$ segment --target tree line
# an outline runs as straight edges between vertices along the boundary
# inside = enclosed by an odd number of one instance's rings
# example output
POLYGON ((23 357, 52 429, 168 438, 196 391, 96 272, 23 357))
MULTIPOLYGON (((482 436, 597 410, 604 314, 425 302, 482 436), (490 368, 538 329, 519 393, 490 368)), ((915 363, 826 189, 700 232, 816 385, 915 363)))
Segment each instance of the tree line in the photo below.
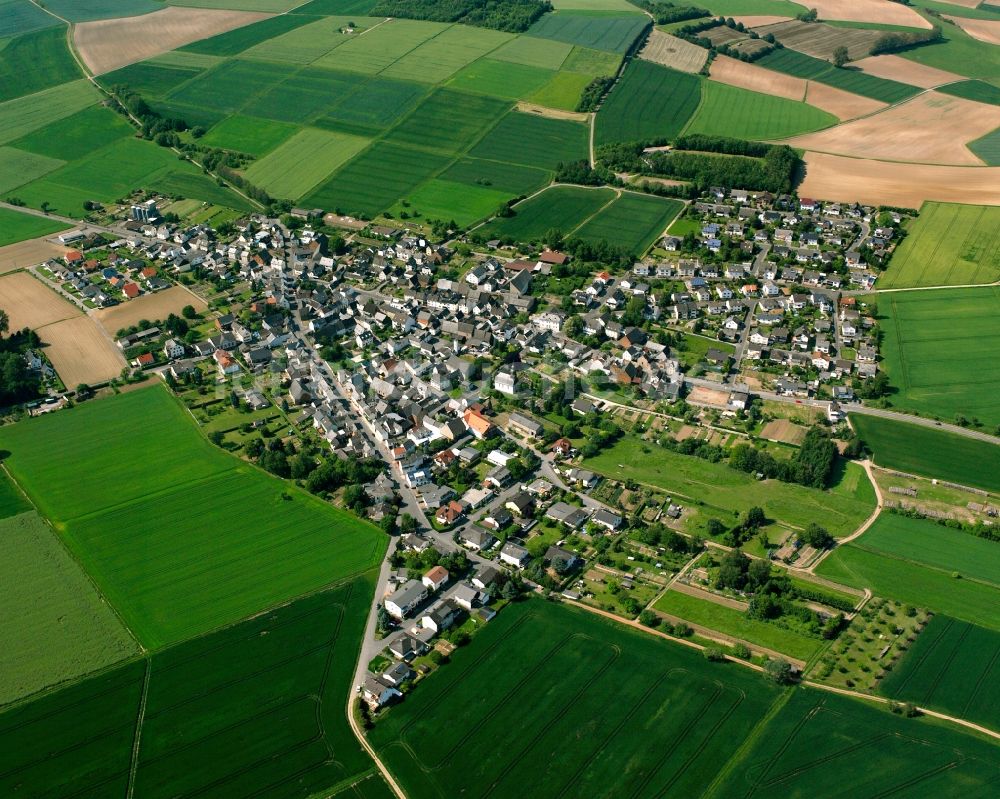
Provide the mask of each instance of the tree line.
POLYGON ((711 14, 709 10, 695 6, 679 5, 661 0, 628 0, 634 5, 646 11, 651 14, 656 24, 662 25, 705 17, 711 14))
POLYGON ((368 12, 373 16, 403 18, 443 22, 460 22, 464 24, 514 33, 525 31, 544 14, 554 9, 548 0, 382 0, 368 12))

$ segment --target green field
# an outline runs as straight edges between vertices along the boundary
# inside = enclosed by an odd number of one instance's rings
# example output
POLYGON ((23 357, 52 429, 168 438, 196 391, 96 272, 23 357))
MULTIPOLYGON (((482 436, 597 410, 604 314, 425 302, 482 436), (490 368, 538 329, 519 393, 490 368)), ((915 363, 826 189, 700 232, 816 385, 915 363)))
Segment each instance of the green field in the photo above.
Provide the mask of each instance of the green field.
POLYGON ((568 235, 615 198, 615 192, 610 188, 589 189, 572 186, 556 186, 547 189, 542 193, 517 205, 514 216, 494 219, 482 230, 486 235, 526 242, 539 239, 549 230, 554 228, 568 235))
POLYGON ((16 211, 5 208, 0 208, 0 247, 25 240, 48 235, 69 228, 67 224, 55 220, 16 211))
POLYGON ((707 662, 698 654, 626 628, 587 612, 533 600, 509 607, 477 634, 473 644, 454 653, 451 664, 429 677, 403 704, 386 713, 370 735, 373 744, 409 796, 483 796, 487 785, 491 797, 544 797, 693 796, 701 794, 737 741, 748 735, 778 694, 751 671, 707 662), (517 668, 510 668, 512 653, 516 653, 517 668), (614 701, 609 701, 608 686, 614 686, 614 701), (541 768, 556 762, 560 768, 541 768))
POLYGON ((806 662, 824 645, 824 641, 782 627, 777 624, 751 619, 739 610, 676 591, 667 591, 653 606, 656 610, 711 629, 754 645, 764 647, 806 662))
MULTIPOLYGON (((940 24, 944 41, 931 46, 919 47, 901 52, 901 56, 908 59, 970 78, 988 80, 1000 78, 1000 49, 996 45, 974 39, 954 24, 940 24)), ((948 6, 949 12, 958 16, 964 10, 959 7, 948 6)), ((935 17, 926 17, 936 22, 935 17)))
POLYGON ((12 453, 6 465, 42 512, 53 520, 71 550, 146 648, 159 647, 223 625, 280 602, 364 571, 379 559, 383 542, 374 529, 347 514, 227 455, 203 439, 179 404, 164 389, 152 388, 85 405, 70 411, 29 420, 0 431, 0 446, 12 453))
MULTIPOLYGON (((707 513, 715 512, 721 518, 733 518, 733 512, 742 513, 752 506, 760 506, 769 518, 793 527, 802 528, 817 520, 835 536, 842 537, 854 531, 874 510, 875 500, 867 481, 860 481, 854 491, 842 490, 838 487, 825 491, 773 480, 758 481, 751 476, 724 465, 673 452, 627 435, 585 463, 587 467, 617 480, 633 479, 640 483, 663 489, 683 505, 691 505, 693 501, 703 502, 707 513)), ((861 468, 849 464, 848 470, 861 468)))
POLYGON ((508 193, 491 188, 441 179, 433 179, 421 185, 393 206, 392 212, 398 216, 403 212, 428 220, 454 221, 458 227, 465 227, 494 213, 508 198, 508 193))
POLYGON ((301 64, 308 64, 322 57, 335 48, 350 40, 354 34, 342 33, 348 22, 354 22, 356 31, 360 32, 378 21, 365 18, 349 19, 345 17, 326 17, 264 41, 243 52, 241 57, 301 64))
POLYGON ((1000 716, 1000 633, 939 615, 934 617, 920 634, 910 650, 880 684, 880 692, 895 699, 911 701, 915 704, 978 722, 996 730, 1000 716))
POLYGON ((260 94, 243 107, 243 112, 250 115, 302 125, 334 109, 346 105, 368 105, 365 93, 360 90, 365 81, 350 73, 307 67, 260 94))
MULTIPOLYGON (((401 79, 418 79, 423 82, 438 83, 445 81, 464 67, 513 38, 511 34, 480 28, 457 25, 448 28, 406 53, 382 72, 383 76, 401 79)), ((523 80, 523 72, 519 77, 515 74, 514 80, 523 80)))
POLYGON ((17 148, 53 158, 69 161, 84 157, 114 141, 133 135, 135 131, 121 116, 102 106, 93 106, 45 126, 11 143, 17 148))
POLYGON ((1000 129, 999 129, 967 144, 968 148, 989 166, 1000 166, 1000 129))
POLYGON ((618 13, 559 11, 555 13, 545 15, 532 25, 526 33, 530 36, 622 54, 626 53, 648 23, 648 19, 636 13, 622 14, 618 13))
POLYGON ((55 26, 60 24, 59 20, 47 13, 43 9, 27 0, 0 0, 0 39, 27 33, 46 28, 55 26))
POLYGON ((298 797, 330 794, 335 786, 361 779, 373 766, 348 727, 345 711, 356 654, 373 591, 373 579, 364 577, 336 589, 311 596, 213 634, 174 647, 0 714, 0 790, 4 795, 113 797, 240 796, 298 797))
POLYGON ((110 608, 101 598, 91 582, 58 541, 52 528, 32 510, 0 521, 0 535, 4 556, 0 561, 0 636, 4 642, 0 655, 0 706, 51 686, 103 668, 137 653, 139 648, 110 608))
POLYGON ((969 80, 945 85, 937 88, 937 91, 978 102, 1000 105, 1000 87, 978 80, 969 80))
POLYGON ((563 70, 592 77, 605 76, 612 76, 616 74, 621 64, 622 59, 621 55, 591 48, 575 46, 567 57, 562 66, 563 70))
POLYGON ((440 174, 441 179, 471 185, 484 186, 516 196, 527 194, 544 186, 549 180, 550 174, 540 169, 475 158, 461 158, 440 174))
POLYGON ((571 111, 575 111, 580 99, 583 90, 590 82, 592 78, 588 75, 565 71, 557 73, 543 86, 527 97, 530 102, 547 107, 571 111))
POLYGON ((599 144, 657 139, 669 139, 677 136, 695 113, 700 103, 702 81, 698 77, 666 68, 638 58, 630 63, 619 83, 612 89, 596 117, 595 142, 599 144))
MULTIPOLYGON (((422 84, 379 77, 375 77, 360 86, 356 92, 325 113, 317 122, 319 126, 364 135, 371 135, 382 132, 410 112, 428 92, 428 87, 422 84)), ((344 73, 357 85, 357 77, 344 73)))
POLYGON ((888 103, 897 103, 920 92, 917 87, 895 81, 878 78, 856 70, 838 69, 828 62, 788 48, 775 50, 755 61, 758 65, 798 77, 813 80, 867 97, 888 103))
POLYGON ((203 174, 191 172, 173 172, 155 181, 155 189, 169 196, 176 196, 186 198, 194 198, 194 201, 217 205, 243 212, 254 210, 255 206, 248 200, 231 189, 219 185, 217 181, 203 174))
POLYGON ((306 194, 335 170, 364 149, 369 143, 368 139, 356 136, 311 128, 304 128, 260 160, 255 162, 245 171, 245 176, 252 184, 264 188, 271 196, 295 200, 306 194))
POLYGON ((638 255, 642 253, 662 235, 670 222, 684 207, 682 201, 663 199, 648 195, 624 192, 603 210, 575 231, 574 237, 593 242, 606 241, 621 246, 638 255))
POLYGON ((67 46, 65 28, 61 26, 48 28, 19 36, 0 43, 0 102, 27 95, 80 78, 81 73, 67 46))
POLYGON ((443 88, 435 91, 412 113, 386 135, 387 142, 451 153, 460 153, 465 151, 483 136, 510 107, 510 101, 443 88))
POLYGON ((268 62, 234 60, 224 62, 217 67, 204 72, 196 78, 183 84, 166 96, 170 101, 189 106, 202 107, 224 114, 231 114, 243 108, 254 95, 260 95, 292 75, 296 71, 296 67, 268 62), (247 92, 247 87, 253 87, 251 91, 247 92))
POLYGON ((753 140, 779 139, 828 127, 838 123, 837 117, 805 103, 750 91, 707 80, 704 85, 702 102, 684 133, 727 136, 753 140))
POLYGON ((575 122, 548 118, 520 112, 510 112, 468 153, 472 156, 496 161, 554 170, 559 163, 586 159, 588 155, 588 132, 585 125, 575 122))
POLYGON ((885 333, 882 350, 883 365, 897 391, 889 399, 894 406, 928 415, 938 415, 951 422, 959 414, 971 418, 976 417, 988 425, 1000 425, 1000 363, 993 356, 994 342, 1000 331, 1000 291, 995 287, 984 287, 886 294, 879 297, 880 322, 885 333))
POLYGON ((449 82, 449 86, 460 90, 477 92, 497 97, 512 99, 524 99, 536 93, 552 79, 556 73, 548 69, 489 58, 481 58, 457 73, 449 82))
POLYGON ((269 39, 277 37, 294 29, 308 24, 314 20, 304 16, 282 15, 261 20, 258 22, 185 45, 179 51, 217 56, 231 56, 239 54, 248 49, 269 39))
POLYGON ((572 45, 553 41, 543 40, 528 36, 519 36, 507 42, 492 52, 488 56, 492 59, 550 70, 557 70, 561 68, 572 50, 572 45))
POLYGON ((164 97, 184 83, 197 77, 205 70, 201 67, 183 66, 169 66, 157 63, 139 62, 105 74, 99 77, 103 85, 110 88, 120 85, 125 85, 139 93, 145 98, 155 98, 164 97))
POLYGON ((878 281, 878 288, 904 288, 922 286, 942 286, 992 283, 1000 279, 1000 208, 994 207, 928 202, 922 206, 919 216, 908 227, 907 235, 893 255, 888 268, 878 281))
POLYGON ((1000 492, 1000 446, 941 430, 862 414, 852 414, 850 418, 852 426, 874 454, 874 462, 883 467, 1000 492))
POLYGON ((9 190, 28 181, 34 180, 52 172, 64 165, 64 161, 10 147, 2 146, 0 150, 0 192, 6 196, 9 190))
POLYGON ((143 15, 163 8, 163 4, 149 0, 45 0, 44 6, 56 14, 73 22, 83 22, 111 18, 143 15))
POLYGON ((96 103, 99 96, 98 91, 87 81, 82 79, 45 90, 32 95, 0 103, 0 144, 5 144, 71 115, 96 103))
MULTIPOLYGON (((348 41, 316 61, 314 65, 372 75, 381 72, 426 41, 440 34, 450 26, 437 23, 403 19, 395 19, 369 31, 362 36, 348 41)), ((403 76, 409 79, 420 79, 420 74, 403 76)))
POLYGON ((296 132, 296 127, 291 124, 245 116, 235 115, 228 118, 214 127, 202 138, 200 143, 208 146, 248 153, 257 156, 265 154, 287 139, 296 132))

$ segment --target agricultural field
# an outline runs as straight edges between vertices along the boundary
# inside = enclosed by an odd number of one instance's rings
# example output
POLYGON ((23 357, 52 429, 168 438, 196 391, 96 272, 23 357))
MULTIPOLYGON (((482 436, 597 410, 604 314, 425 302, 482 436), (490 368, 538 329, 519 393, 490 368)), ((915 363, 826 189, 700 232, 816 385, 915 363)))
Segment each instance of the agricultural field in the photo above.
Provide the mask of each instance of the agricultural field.
POLYGON ((47 13, 43 9, 27 0, 0 0, 0 39, 29 33, 46 28, 56 26, 60 24, 59 20, 47 13))
POLYGON ((27 181, 33 180, 41 177, 64 165, 64 161, 24 151, 11 147, 0 147, 0 192, 5 193, 27 181))
POLYGON ((14 477, 55 524, 71 550, 144 646, 156 648, 222 626, 266 607, 361 572, 379 560, 383 543, 376 531, 361 521, 230 457, 201 438, 184 411, 163 388, 150 388, 82 406, 72 411, 26 421, 0 431, 0 445, 12 453, 7 463, 14 477), (251 537, 242 508, 255 508, 251 537), (148 460, 148 452, 158 452, 155 462, 148 460))
POLYGON ((98 92, 88 81, 81 79, 45 90, 31 95, 0 103, 0 144, 6 144, 95 104, 99 96, 98 92))
POLYGON ((503 192, 508 196, 526 195, 544 186, 550 180, 550 174, 542 169, 503 163, 486 159, 472 158, 461 158, 440 174, 440 179, 469 185, 482 186, 503 192))
POLYGON ((1000 279, 1000 208, 940 203, 926 203, 915 221, 909 224, 906 237, 894 253, 887 269, 878 282, 879 288, 901 288, 992 283, 1000 279))
POLYGON ((837 117, 805 103, 750 91, 708 80, 703 86, 703 101, 685 129, 685 133, 727 136, 755 140, 781 139, 809 131, 816 131, 838 123, 837 117))
POLYGON ((45 7, 58 15, 75 23, 102 19, 142 15, 161 9, 163 5, 153 0, 46 0, 45 7))
POLYGON ((648 195, 624 192, 599 213, 590 219, 574 232, 574 237, 593 242, 607 241, 619 245, 636 254, 641 254, 662 236, 668 225, 684 207, 678 200, 666 200, 648 195))
POLYGON ((626 53, 649 22, 647 18, 637 13, 618 14, 612 13, 581 13, 567 10, 545 15, 529 28, 527 35, 544 39, 548 39, 580 46, 622 54, 626 53))
POLYGON ((486 236, 512 239, 516 241, 527 242, 540 239, 548 230, 555 228, 562 232, 564 236, 571 237, 573 232, 591 217, 610 203, 615 197, 615 191, 609 188, 590 189, 572 186, 554 186, 514 207, 515 216, 494 218, 482 231, 486 236))
POLYGON ((938 415, 950 421, 961 415, 970 419, 977 418, 987 425, 1000 425, 1000 404, 996 388, 1000 383, 1000 367, 991 356, 992 347, 1000 325, 997 309, 1000 304, 1000 291, 995 287, 938 290, 887 294, 879 298, 879 311, 885 336, 882 352, 884 367, 897 391, 889 397, 894 406, 928 415, 938 415))
POLYGON ((293 135, 297 128, 291 124, 238 115, 233 115, 211 129, 201 140, 204 145, 247 153, 258 156, 264 155, 293 135))
POLYGON ((588 155, 588 130, 582 123, 517 112, 511 112, 504 117, 482 140, 469 151, 470 156, 506 163, 518 164, 553 171, 559 163, 586 159, 588 155))
MULTIPOLYGON (((317 126, 362 135, 372 135, 382 132, 410 112, 429 91, 426 85, 377 77, 364 84, 355 95, 350 95, 317 120, 317 126)), ((276 104, 287 114, 288 110, 283 104, 279 93, 276 104)), ((352 77, 344 73, 345 78, 352 77)))
POLYGON ((361 137, 311 128, 303 128, 293 136, 262 159, 253 163, 245 172, 246 178, 255 185, 264 188, 271 196, 295 200, 306 194, 339 167, 368 146, 369 140, 361 137))
POLYGON ((1000 166, 1000 129, 967 144, 971 151, 985 163, 990 166, 1000 166))
POLYGON ((1000 492, 1000 447, 987 442, 928 427, 861 414, 852 414, 849 422, 872 452, 874 462, 881 467, 1000 492))
POLYGON ((880 692, 889 697, 971 720, 995 729, 1000 715, 1000 633, 938 614, 929 622, 910 649, 881 683, 880 692))
POLYGON ((263 42, 315 21, 315 19, 307 16, 279 15, 234 30, 197 41, 180 48, 180 52, 203 54, 214 56, 235 56, 263 42))
POLYGON ((496 124, 496 120, 510 107, 509 101, 442 88, 433 93, 410 115, 386 135, 385 142, 455 154, 464 152, 496 124))
MULTIPOLYGON (((823 525, 835 536, 842 537, 854 531, 874 510, 875 502, 869 482, 859 480, 854 491, 833 489, 824 491, 774 480, 758 481, 751 476, 722 465, 670 451, 627 435, 594 458, 586 460, 587 468, 619 480, 629 479, 664 490, 681 505, 691 505, 696 501, 700 512, 728 520, 756 505, 761 507, 770 519, 789 526, 801 528, 818 519, 824 519, 823 525)), ((849 465, 848 472, 860 467, 849 465)))
POLYGON ((452 222, 459 227, 465 227, 492 214, 506 202, 509 196, 506 192, 479 185, 471 185, 440 179, 433 179, 422 184, 392 207, 392 212, 402 218, 403 212, 414 218, 452 222))
POLYGON ((857 71, 838 69, 828 62, 788 49, 782 49, 771 52, 754 62, 761 66, 798 77, 818 81, 857 94, 886 103, 895 103, 917 94, 919 89, 901 82, 888 80, 857 71))
POLYGON ((0 247, 35 238, 52 234, 67 228, 67 224, 51 219, 33 215, 4 208, 0 208, 0 247))
MULTIPOLYGON (((406 53, 382 72, 382 76, 400 79, 411 79, 415 77, 426 83, 441 83, 469 64, 510 40, 513 35, 487 29, 454 24, 406 53)), ((336 50, 333 55, 336 62, 336 50)))
POLYGON ((530 95, 526 99, 542 107, 573 112, 577 107, 583 90, 592 80, 591 76, 584 74, 566 71, 556 72, 546 84, 530 95))
POLYGON ((939 87, 938 91, 978 102, 991 104, 1000 105, 1000 88, 980 80, 969 80, 949 84, 939 87))
POLYGON ((670 790, 686 796, 700 794, 732 749, 732 742, 748 735, 778 694, 751 671, 706 662, 700 655, 577 609, 531 600, 508 608, 476 635, 473 644, 454 653, 451 664, 427 678, 406 702, 383 715, 369 738, 410 796, 455 796, 478 793, 483 785, 493 785, 492 797, 620 796, 627 790, 638 796, 654 796, 670 790), (515 726, 519 734, 504 747, 495 743, 515 726), (601 686, 616 685, 616 701, 609 703, 601 686), (509 669, 510 652, 519 652, 519 668, 509 669), (536 763, 559 762, 559 769, 537 769, 536 763))
POLYGON ((22 35, 0 43, 0 102, 32 94, 48 88, 76 80, 82 76, 67 46, 65 30, 62 26, 45 29, 22 35))
POLYGON ((309 24, 264 41, 243 52, 241 56, 246 58, 293 63, 305 65, 317 60, 339 46, 350 40, 356 34, 349 34, 344 32, 349 22, 353 22, 358 34, 380 21, 363 17, 352 19, 345 17, 323 17, 309 24))
POLYGON ((549 70, 557 70, 561 68, 573 49, 571 44, 539 39, 527 36, 519 36, 505 43, 489 54, 490 59, 502 61, 549 70))
POLYGON ((0 521, 32 510, 32 506, 24 495, 4 472, 0 471, 0 521))
POLYGON ((113 336, 118 330, 136 325, 142 320, 165 320, 170 313, 180 315, 184 307, 191 305, 198 312, 204 312, 208 306, 206 302, 183 286, 177 285, 154 293, 144 295, 113 307, 98 310, 93 313, 93 317, 113 336))
POLYGON ((11 147, 65 161, 70 161, 82 158, 115 141, 131 136, 134 132, 130 125, 118 115, 101 106, 91 106, 79 112, 34 131, 11 143, 11 147))
POLYGON ((640 58, 680 71, 696 74, 701 70, 707 59, 708 53, 704 48, 666 33, 658 29, 653 29, 646 43, 639 54, 640 58))
MULTIPOLYGON (((5 642, 0 654, 0 707, 48 687, 100 669, 136 654, 139 648, 110 607, 105 603, 88 578, 58 540, 54 531, 36 512, 29 510, 0 520, 0 536, 5 556, 0 562, 0 634, 5 642)), ((10 485, 4 480, 6 493, 10 485)))
POLYGON ((942 24, 941 29, 943 41, 932 46, 915 48, 900 54, 904 58, 919 64, 954 73, 969 78, 988 80, 1000 78, 1000 51, 997 46, 977 40, 956 25, 942 24))
POLYGON ((487 58, 481 58, 463 69, 452 78, 448 85, 455 89, 515 100, 531 97, 549 83, 556 73, 551 70, 487 58))
POLYGON ((754 29, 761 37, 771 34, 787 48, 804 53, 815 58, 832 61, 834 51, 841 46, 847 47, 851 61, 869 56, 872 47, 882 34, 882 30, 837 27, 820 23, 806 23, 794 20, 758 27, 754 29))
POLYGON ((695 113, 701 100, 701 81, 698 77, 662 67, 656 64, 638 59, 630 63, 619 83, 612 89, 597 115, 595 138, 597 144, 671 138, 677 136, 695 113))

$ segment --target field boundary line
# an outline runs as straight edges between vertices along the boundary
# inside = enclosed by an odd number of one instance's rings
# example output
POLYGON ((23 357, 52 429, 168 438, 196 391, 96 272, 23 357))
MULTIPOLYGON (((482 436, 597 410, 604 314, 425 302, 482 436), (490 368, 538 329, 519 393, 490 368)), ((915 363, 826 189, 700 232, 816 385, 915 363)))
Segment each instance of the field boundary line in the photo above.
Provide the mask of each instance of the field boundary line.
POLYGON ((145 669, 137 717, 129 770, 126 799, 132 799, 134 795, 135 780, 137 772, 142 730, 145 716, 145 712, 152 667, 151 659, 147 657, 145 661, 145 669))

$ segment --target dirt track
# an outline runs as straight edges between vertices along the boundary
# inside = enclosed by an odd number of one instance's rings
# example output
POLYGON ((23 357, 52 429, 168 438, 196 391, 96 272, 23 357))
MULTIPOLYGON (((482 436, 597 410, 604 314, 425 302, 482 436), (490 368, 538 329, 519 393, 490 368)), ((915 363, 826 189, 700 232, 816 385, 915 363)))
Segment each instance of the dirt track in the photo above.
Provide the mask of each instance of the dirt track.
POLYGON ((189 43, 253 23, 273 15, 253 12, 188 8, 168 6, 162 10, 141 16, 119 18, 80 23, 74 27, 74 43, 83 61, 93 73, 99 75, 177 48, 189 43))

